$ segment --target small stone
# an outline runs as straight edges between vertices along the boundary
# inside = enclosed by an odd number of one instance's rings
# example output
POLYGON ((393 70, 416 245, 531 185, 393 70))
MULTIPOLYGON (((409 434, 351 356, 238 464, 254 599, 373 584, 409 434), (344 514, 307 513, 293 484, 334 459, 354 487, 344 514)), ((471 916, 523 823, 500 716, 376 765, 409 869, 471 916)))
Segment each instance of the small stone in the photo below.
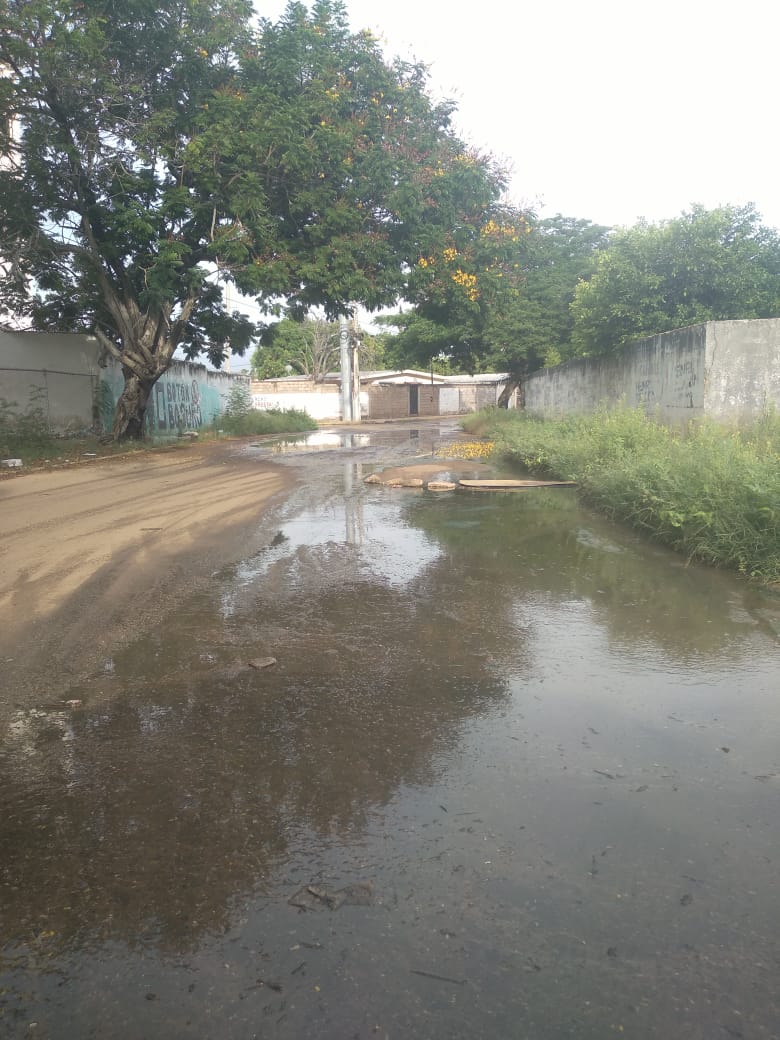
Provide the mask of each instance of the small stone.
POLYGON ((248 662, 249 667, 258 670, 264 669, 272 666, 277 663, 277 659, 270 656, 268 657, 256 658, 248 662))

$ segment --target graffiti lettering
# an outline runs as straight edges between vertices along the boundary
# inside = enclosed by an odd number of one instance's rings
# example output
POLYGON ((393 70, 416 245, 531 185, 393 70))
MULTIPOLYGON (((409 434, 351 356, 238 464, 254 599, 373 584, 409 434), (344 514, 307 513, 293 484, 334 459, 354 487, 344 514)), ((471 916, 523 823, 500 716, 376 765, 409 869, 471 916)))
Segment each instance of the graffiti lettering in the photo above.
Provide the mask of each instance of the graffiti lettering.
POLYGON ((147 411, 147 427, 150 432, 165 430, 173 431, 200 428, 203 424, 203 417, 201 407, 201 394, 198 382, 194 380, 189 384, 170 381, 156 384, 154 397, 150 399, 147 411))
POLYGON ((651 402, 655 400, 655 392, 652 385, 652 380, 647 379, 636 383, 636 400, 638 404, 642 404, 651 402))

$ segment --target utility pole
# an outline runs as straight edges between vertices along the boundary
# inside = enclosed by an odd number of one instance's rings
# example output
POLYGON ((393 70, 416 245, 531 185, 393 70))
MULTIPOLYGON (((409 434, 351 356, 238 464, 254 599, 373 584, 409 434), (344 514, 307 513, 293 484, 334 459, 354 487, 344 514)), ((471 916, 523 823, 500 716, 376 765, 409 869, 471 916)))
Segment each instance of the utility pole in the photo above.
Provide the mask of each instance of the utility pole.
POLYGON ((350 323, 350 343, 349 347, 350 367, 350 374, 351 416, 354 421, 359 422, 361 418, 360 397, 359 345, 360 345, 357 319, 353 317, 350 323))
POLYGON ((342 421, 348 422, 353 420, 352 407, 352 389, 349 324, 346 317, 340 316, 339 321, 340 370, 341 407, 342 421))

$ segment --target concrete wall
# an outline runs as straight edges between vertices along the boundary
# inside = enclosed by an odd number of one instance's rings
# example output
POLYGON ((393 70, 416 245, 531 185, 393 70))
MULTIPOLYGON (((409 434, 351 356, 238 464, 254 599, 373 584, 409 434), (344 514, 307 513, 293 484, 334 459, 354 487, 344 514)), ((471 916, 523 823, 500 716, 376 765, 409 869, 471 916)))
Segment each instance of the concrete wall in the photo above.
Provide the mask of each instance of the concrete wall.
POLYGON ((90 427, 94 424, 97 388, 101 370, 98 364, 101 351, 96 338, 84 335, 0 331, 0 397, 16 404, 20 411, 26 410, 31 404, 40 407, 50 425, 59 431, 72 432, 90 427))
POLYGON ((780 411, 780 318, 771 319, 712 322, 707 324, 704 401, 705 414, 717 420, 742 422, 757 418, 768 407, 773 406, 780 411))
MULTIPOLYGON (((21 332, 17 333, 0 332, 0 397, 16 403, 24 411, 30 403, 39 404, 51 426, 59 432, 74 432, 101 425, 105 429, 111 426, 114 410, 124 384, 121 368, 113 361, 102 367, 99 362, 102 351, 96 339, 87 335, 21 332)), ((176 360, 155 385, 147 411, 147 433, 156 438, 177 436, 181 430, 196 429, 209 424, 224 411, 232 387, 245 380, 241 376, 207 370, 205 366, 176 360)))
POLYGON ((277 409, 281 410, 294 409, 306 412, 316 421, 331 421, 341 419, 341 398, 339 386, 334 384, 315 384, 306 378, 292 380, 272 380, 252 381, 251 386, 252 402, 255 409, 264 410, 277 409))
POLYGON ((368 418, 379 420, 408 417, 412 414, 410 410, 410 390, 415 389, 417 396, 417 410, 415 414, 419 416, 431 416, 440 414, 439 397, 440 389, 439 385, 421 384, 373 384, 368 387, 368 418))
MULTIPOLYGON (((183 361, 174 361, 169 370, 160 377, 154 387, 147 407, 146 420, 146 434, 157 439, 177 436, 185 430, 197 430, 214 422, 225 410, 233 387, 247 380, 242 376, 208 370, 204 365, 183 361)), ((100 373, 103 384, 109 388, 110 397, 103 409, 103 424, 109 428, 113 420, 113 412, 124 385, 121 368, 112 362, 100 373)))
POLYGON ((750 321, 710 322, 650 337, 631 345, 618 355, 577 360, 532 374, 524 385, 526 411, 548 417, 570 413, 590 413, 602 405, 639 407, 669 425, 683 425, 693 418, 705 414, 721 421, 743 421, 758 417, 769 403, 780 408, 780 318, 750 321))
MULTIPOLYGON (((504 385, 503 382, 495 383, 482 383, 476 382, 468 384, 462 383, 457 386, 458 394, 458 406, 457 411, 461 414, 477 411, 496 405, 504 385)), ((516 391, 510 402, 509 407, 516 407, 516 391)))

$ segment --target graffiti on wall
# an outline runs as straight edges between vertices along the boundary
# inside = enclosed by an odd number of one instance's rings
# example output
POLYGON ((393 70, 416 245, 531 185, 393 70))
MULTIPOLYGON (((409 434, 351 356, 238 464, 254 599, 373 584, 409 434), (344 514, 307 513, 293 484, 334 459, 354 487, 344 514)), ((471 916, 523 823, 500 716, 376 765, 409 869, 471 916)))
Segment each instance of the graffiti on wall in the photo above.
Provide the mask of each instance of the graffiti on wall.
POLYGON ((159 381, 155 386, 147 407, 147 425, 150 432, 163 431, 174 432, 180 430, 200 428, 203 424, 203 418, 201 392, 197 379, 190 382, 159 381))
POLYGON ((693 362, 689 360, 675 365, 672 392, 674 402, 685 408, 694 408, 694 389, 697 383, 697 374, 693 362))
POLYGON ((636 382, 635 386, 636 404, 641 405, 651 403, 655 401, 655 391, 653 387, 653 381, 650 379, 645 379, 640 381, 636 382))

